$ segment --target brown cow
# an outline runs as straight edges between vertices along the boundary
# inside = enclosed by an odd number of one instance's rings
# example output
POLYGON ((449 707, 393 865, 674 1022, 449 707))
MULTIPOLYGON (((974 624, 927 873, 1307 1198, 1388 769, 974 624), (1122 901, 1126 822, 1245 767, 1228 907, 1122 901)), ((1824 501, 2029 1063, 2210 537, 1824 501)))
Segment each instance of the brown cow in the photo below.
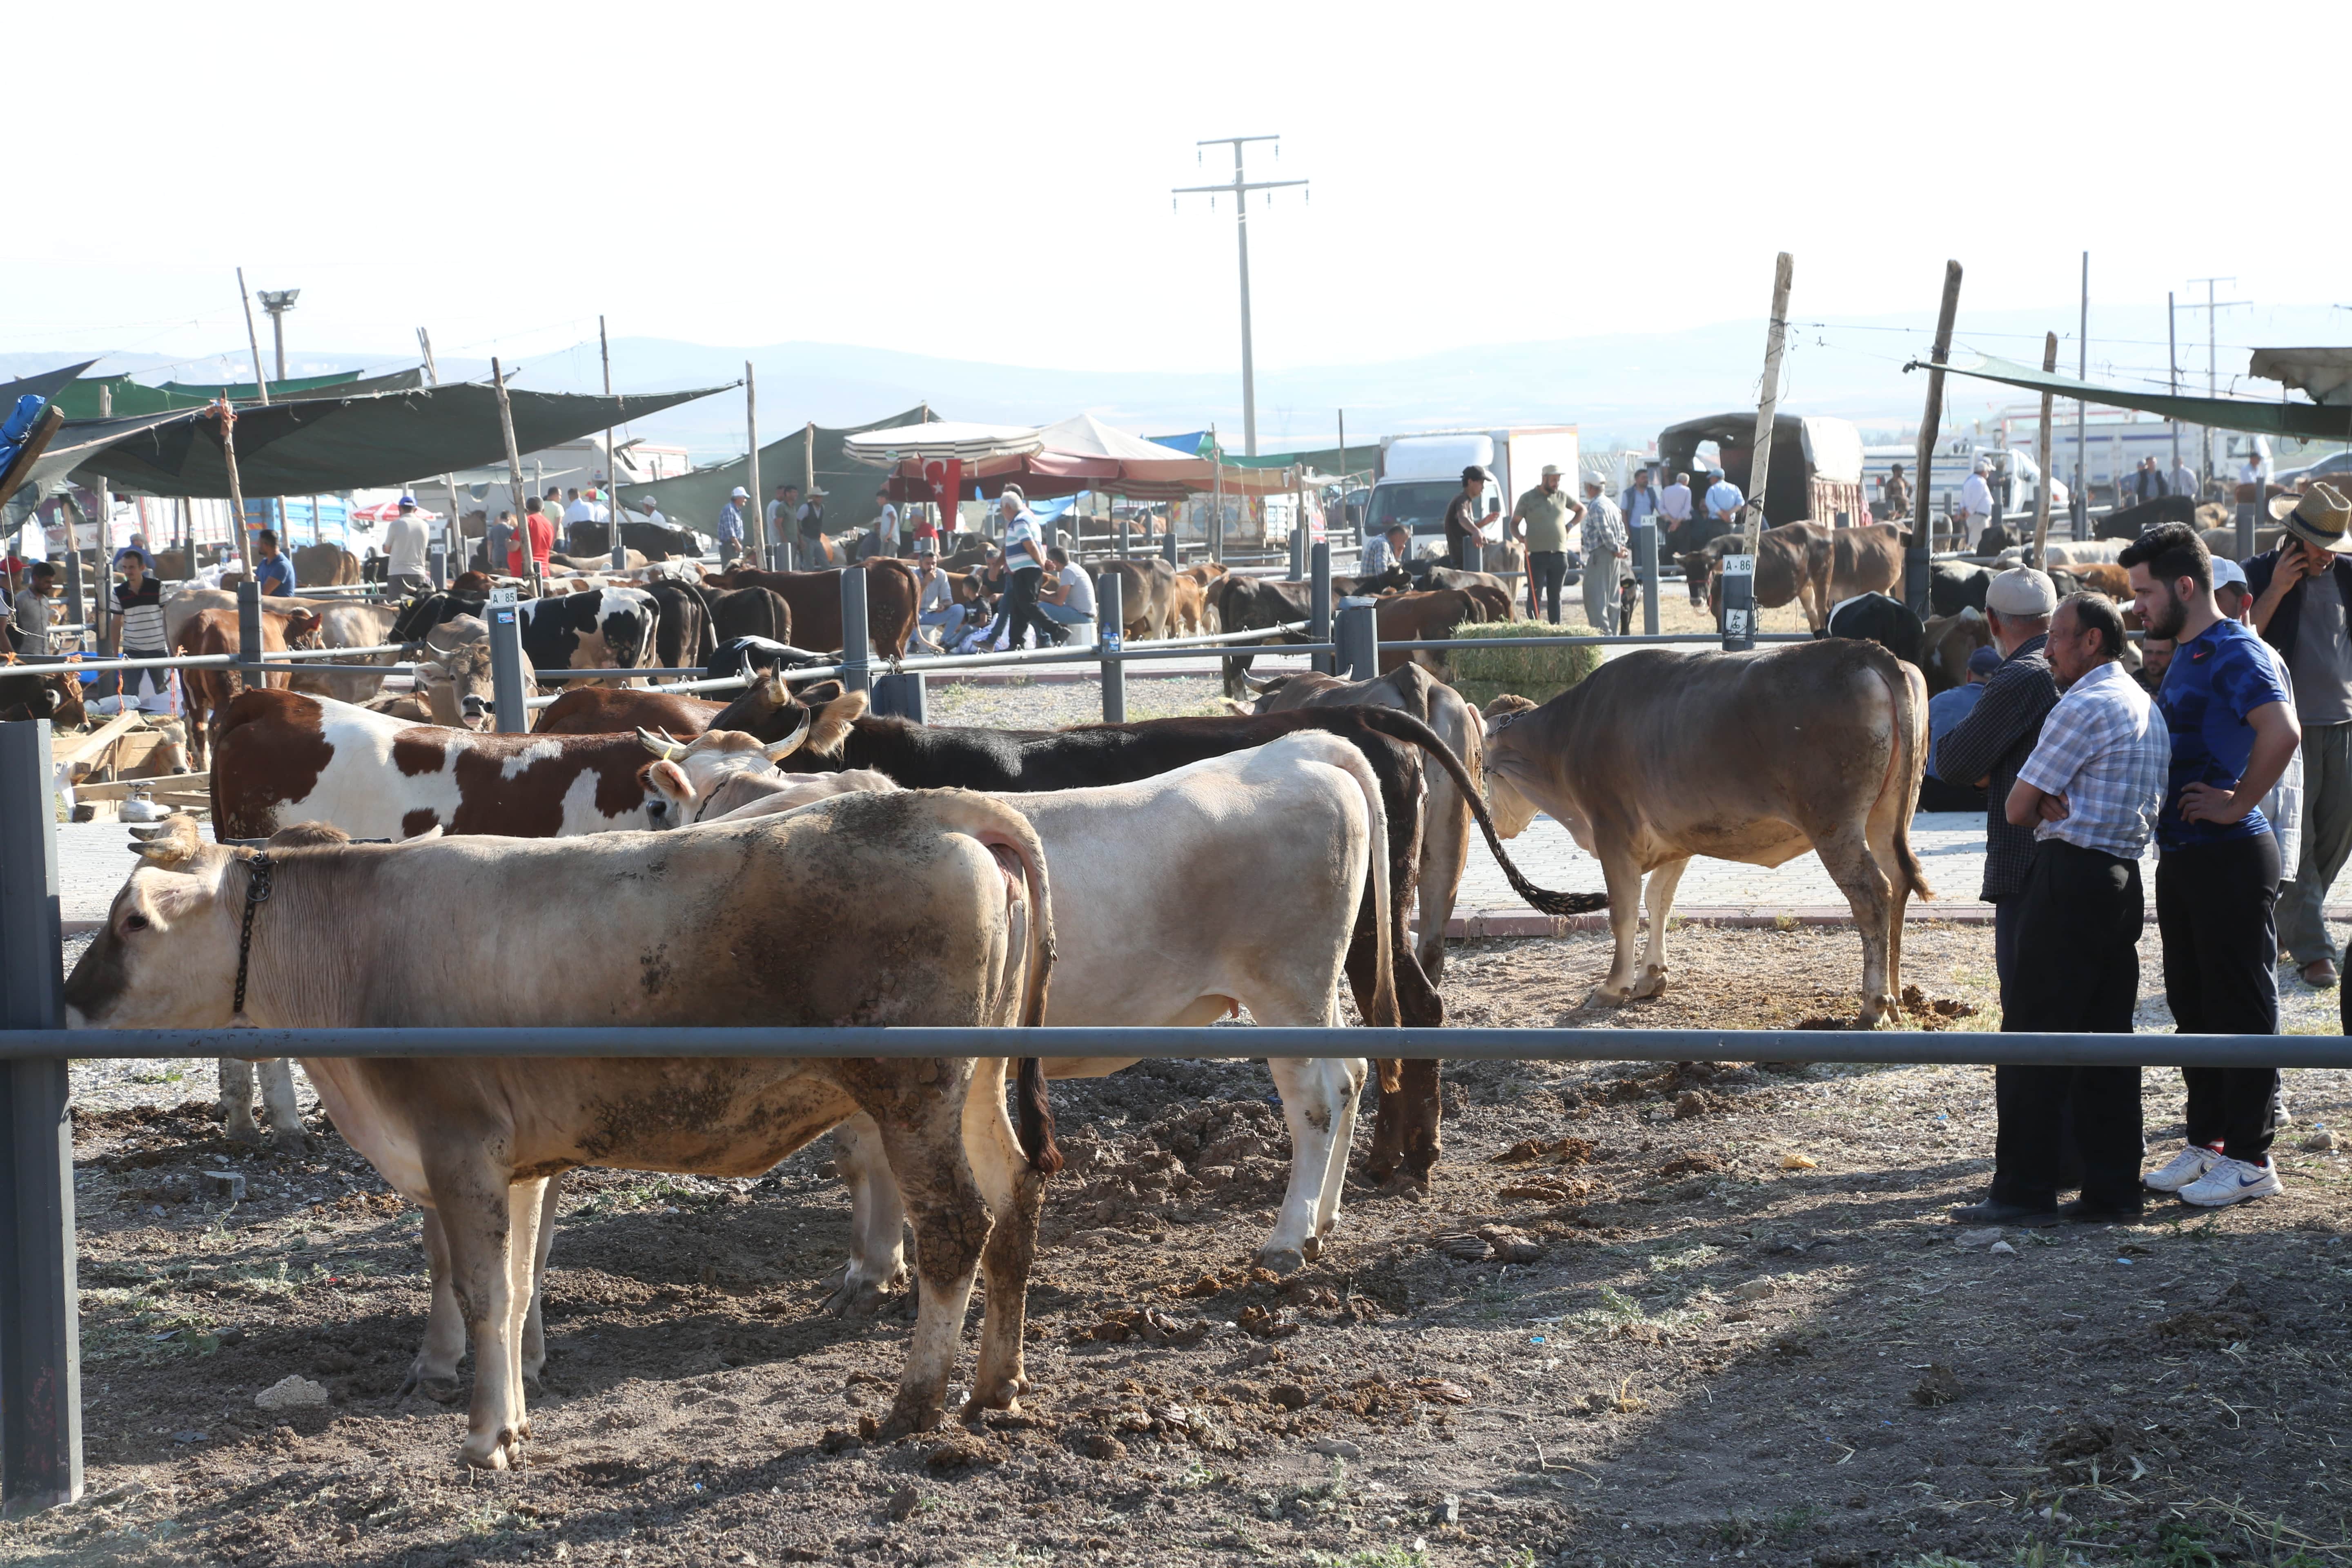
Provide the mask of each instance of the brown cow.
POLYGON ((1136 557, 1107 563, 1101 575, 1117 577, 1120 584, 1123 633, 1129 640, 1159 639, 1172 635, 1179 576, 1161 557, 1136 557))
MULTIPOLYGON (((1757 608, 1769 610, 1798 601, 1815 637, 1824 636, 1829 608, 1849 598, 1874 592, 1895 595, 1902 581, 1909 532, 1890 523, 1840 529, 1810 522, 1793 522, 1763 531, 1759 537, 1754 580, 1757 608)), ((1737 552, 1743 540, 1738 532, 1717 538, 1681 559, 1686 575, 1695 585, 1705 584, 1719 626, 1722 615, 1718 566, 1722 556, 1737 552)))
MULTIPOLYGON (((1470 590, 1447 589, 1392 595, 1380 599, 1375 605, 1377 637, 1381 642, 1448 638, 1461 624, 1482 624, 1499 617, 1470 590)), ((1443 650, 1381 651, 1379 672, 1385 677, 1410 661, 1437 670, 1444 667, 1443 650)))
MULTIPOLYGON (((207 749, 217 734, 227 707, 248 686, 247 678, 233 668, 211 667, 182 669, 192 763, 197 772, 205 769, 207 749)), ((241 646, 238 616, 234 610, 204 609, 184 626, 173 644, 174 654, 202 657, 238 654, 241 646)), ((265 609, 259 616, 263 654, 280 653, 314 637, 320 626, 319 615, 304 609, 286 614, 265 609)), ((260 687, 284 690, 291 679, 287 673, 264 671, 257 677, 260 687)))
POLYGON ((1850 902, 1864 945, 1862 1025, 1870 1027, 1898 1009, 1904 905, 1911 894, 1932 897, 1907 837, 1927 746, 1927 702, 1922 676, 1876 643, 1830 638, 1738 655, 1644 648, 1613 660, 1541 707, 1510 696, 1489 704, 1486 757, 1487 793, 1498 830, 1511 837, 1544 810, 1600 861, 1608 885, 1615 957, 1592 1002, 1613 1005, 1663 991, 1674 889, 1695 854, 1771 868, 1813 849, 1850 902), (1648 873, 1649 944, 1637 971, 1634 942, 1643 873, 1648 873))
POLYGON ((1930 697, 1967 683, 1967 662, 1977 648, 1991 646, 1990 625, 1977 609, 1966 607, 1954 616, 1930 617, 1925 624, 1921 664, 1930 697))
MULTIPOLYGON (((839 649, 843 643, 840 607, 842 569, 774 573, 746 566, 706 577, 704 585, 715 588, 766 587, 778 594, 789 605, 793 637, 799 645, 819 652, 839 649)), ((918 588, 912 566, 896 558, 880 557, 865 562, 869 640, 876 653, 890 659, 903 658, 917 622, 918 588)))
POLYGON ((296 583, 306 588, 359 584, 362 581, 361 563, 350 551, 339 544, 320 542, 294 548, 291 552, 296 583))

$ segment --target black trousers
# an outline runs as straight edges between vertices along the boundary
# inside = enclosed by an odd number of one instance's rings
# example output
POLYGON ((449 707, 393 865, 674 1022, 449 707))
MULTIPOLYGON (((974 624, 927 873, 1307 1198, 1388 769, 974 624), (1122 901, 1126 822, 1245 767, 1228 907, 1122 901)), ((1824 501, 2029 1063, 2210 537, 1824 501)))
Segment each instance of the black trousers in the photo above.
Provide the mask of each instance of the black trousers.
POLYGON ((1987 809, 1987 790, 1953 784, 1932 774, 1924 774, 1916 808, 1921 811, 1967 811, 1981 813, 1987 809))
MULTIPOLYGON (((2131 1033, 2139 980, 2138 944, 2146 916, 2138 862, 2055 839, 2038 842, 2025 886, 1999 908, 2016 907, 2010 975, 2004 984, 2004 1032, 2131 1033)), ((2086 1202, 2107 1207, 2136 1207, 2141 1201, 2142 1131, 2139 1068, 2130 1067, 2003 1066, 1996 1068, 1997 1143, 1992 1197, 2000 1203, 2049 1204, 2062 1185, 2079 1185, 2086 1202), (2079 1180, 2064 1168, 2070 1142, 2082 1161, 2079 1180)))
POLYGON ((1012 571, 989 641, 992 642, 999 629, 1009 627, 1009 647, 1019 649, 1025 631, 1034 627, 1037 632, 1037 646, 1042 647, 1066 641, 1067 633, 1037 610, 1037 596, 1042 579, 1042 568, 1031 567, 1012 571))
MULTIPOLYGON (((2273 910, 2282 867, 2276 839, 2267 833, 2199 847, 2163 850, 2157 873, 2157 900, 2167 998, 2179 1033, 2276 1035, 2278 1016, 2275 966, 2278 951, 2273 910)), ((2188 1092, 2187 1137, 2190 1143, 2221 1146, 2227 1156, 2257 1163, 2266 1159, 2275 1133, 2272 1112, 2281 1077, 2274 1067, 2253 1066, 2263 1058, 2259 1042, 2250 1041, 2248 1067, 2182 1068, 2188 1092)))
POLYGON ((1536 613, 1539 595, 1543 602, 1542 612, 1550 624, 1557 625, 1560 623, 1560 597, 1567 570, 1567 559, 1564 551, 1529 552, 1529 605, 1531 614, 1536 613))

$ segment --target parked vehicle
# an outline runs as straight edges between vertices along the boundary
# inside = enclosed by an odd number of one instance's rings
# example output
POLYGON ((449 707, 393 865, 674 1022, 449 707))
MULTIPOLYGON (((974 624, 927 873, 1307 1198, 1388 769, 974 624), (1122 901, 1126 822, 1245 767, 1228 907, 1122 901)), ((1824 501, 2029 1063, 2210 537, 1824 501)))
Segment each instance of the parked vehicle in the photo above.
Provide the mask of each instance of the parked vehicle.
POLYGON ((1370 492, 1366 533, 1376 534, 1402 521, 1411 528, 1416 541, 1443 536, 1444 513, 1462 486, 1462 470, 1474 465, 1485 469, 1494 480, 1485 495, 1486 538, 1501 539, 1499 522, 1520 493, 1538 485, 1543 466, 1557 465, 1571 487, 1579 471, 1578 426, 1566 425, 1475 431, 1454 431, 1382 437, 1381 472, 1370 492))
MULTIPOLYGON (((1863 490, 1863 448, 1858 430, 1844 419, 1781 413, 1776 416, 1763 520, 1766 527, 1796 521, 1867 523, 1870 520, 1863 490)), ((1659 471, 1670 479, 1675 472, 1690 472, 1695 491, 1705 489, 1702 474, 1712 465, 1745 493, 1749 490, 1757 415, 1753 410, 1740 410, 1682 422, 1659 433, 1659 471), (1698 461, 1698 449, 1711 442, 1718 451, 1712 464, 1698 461)), ((1702 527, 1701 537, 1713 537, 1702 527)))
POLYGON ((2327 455, 2313 462, 2294 468, 2278 470, 2273 476, 2273 482, 2290 489, 2303 480, 2326 481, 2342 490, 2352 479, 2352 449, 2327 455))
MULTIPOLYGON (((1925 514, 1940 519, 1957 511, 1960 489, 1980 458, 1989 464, 1987 480, 2004 524, 2011 524, 2021 516, 2030 519, 2036 510, 2042 476, 2033 454, 2021 447, 2000 446, 1990 439, 1971 435, 1955 435, 1941 441, 1929 474, 1931 492, 1925 514)), ((1864 475, 1874 518, 1881 510, 1882 482, 1899 463, 1916 491, 1916 444, 1872 446, 1864 451, 1864 475)), ((2053 481, 2052 514, 2063 520, 2071 495, 2063 482, 2053 481)), ((1919 516, 1921 510, 1915 492, 1912 515, 1919 516)))

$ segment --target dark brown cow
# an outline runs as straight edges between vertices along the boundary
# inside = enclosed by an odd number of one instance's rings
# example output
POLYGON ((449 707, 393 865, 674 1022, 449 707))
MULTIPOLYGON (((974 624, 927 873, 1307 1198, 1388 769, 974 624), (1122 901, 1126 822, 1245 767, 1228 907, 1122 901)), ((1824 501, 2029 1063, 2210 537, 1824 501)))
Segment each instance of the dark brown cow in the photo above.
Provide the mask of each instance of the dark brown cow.
POLYGON ((53 672, 41 672, 40 667, 27 665, 13 654, 0 655, 0 722, 47 718, 58 728, 77 727, 87 721, 79 682, 53 672))
MULTIPOLYGON (((205 768, 207 751, 221 731, 223 714, 236 697, 247 689, 247 678, 232 668, 212 667, 183 669, 192 764, 198 772, 205 768)), ((182 656, 236 655, 241 648, 238 616, 232 610, 207 609, 200 612, 182 627, 173 650, 182 656)), ((314 636, 321 625, 319 616, 307 610, 284 614, 265 609, 260 614, 261 646, 265 655, 283 652, 314 636)), ((289 673, 264 671, 257 677, 260 686, 282 690, 289 684, 289 673)))
MULTIPOLYGON (((1445 589, 1393 595, 1381 598, 1375 606, 1377 636, 1381 642, 1450 638, 1459 626, 1507 618, 1507 599, 1503 605, 1504 615, 1493 614, 1494 606, 1482 601, 1475 590, 1445 589)), ((1442 650, 1383 651, 1380 654, 1380 674, 1387 676, 1409 662, 1437 669, 1444 664, 1442 650)))
MULTIPOLYGON (((761 586, 776 592, 789 606, 793 635, 799 646, 824 652, 842 647, 840 569, 776 573, 740 566, 731 572, 706 577, 706 585, 733 589, 761 586)), ((865 563, 869 638, 876 652, 891 659, 903 658, 915 626, 919 594, 911 566, 894 558, 877 558, 865 563)))

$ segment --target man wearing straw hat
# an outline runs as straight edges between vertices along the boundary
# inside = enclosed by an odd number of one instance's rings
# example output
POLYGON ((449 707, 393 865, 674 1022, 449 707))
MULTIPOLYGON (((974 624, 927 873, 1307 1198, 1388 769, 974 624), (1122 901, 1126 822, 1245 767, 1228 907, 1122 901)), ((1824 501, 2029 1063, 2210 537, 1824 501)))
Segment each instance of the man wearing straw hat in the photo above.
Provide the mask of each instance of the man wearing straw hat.
POLYGON ((2347 605, 2352 605, 2352 538, 2347 538, 2352 500, 2324 481, 2302 496, 2278 496, 2269 504, 2273 517, 2284 526, 2280 545, 2244 563, 2246 587, 2253 598, 2247 623, 2284 659, 2302 730, 2303 823, 2301 860, 2279 900, 2278 936, 2305 983, 2320 989, 2338 984, 2341 954, 2322 917, 2325 896, 2352 854, 2352 625, 2347 625, 2347 605))

